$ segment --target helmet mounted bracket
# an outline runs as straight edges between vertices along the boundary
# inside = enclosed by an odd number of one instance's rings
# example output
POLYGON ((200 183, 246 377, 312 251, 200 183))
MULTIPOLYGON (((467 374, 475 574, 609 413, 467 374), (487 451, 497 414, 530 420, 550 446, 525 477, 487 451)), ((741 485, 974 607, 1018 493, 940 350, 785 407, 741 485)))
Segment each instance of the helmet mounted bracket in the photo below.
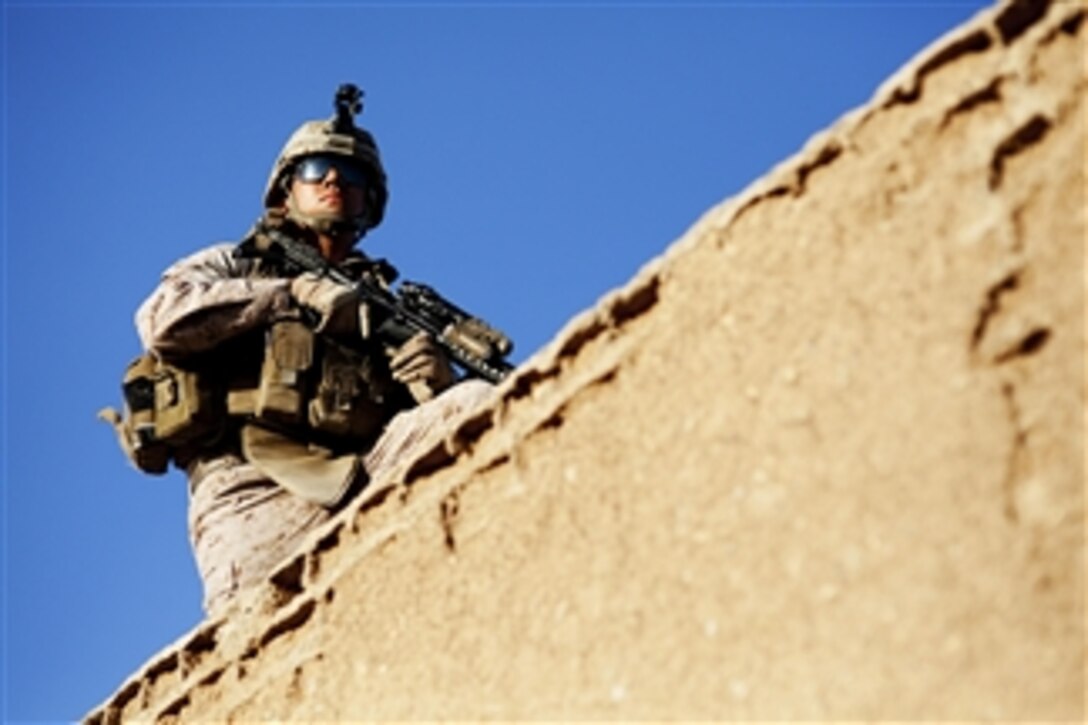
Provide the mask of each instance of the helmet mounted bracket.
POLYGON ((335 115, 332 120, 334 133, 351 136, 355 129, 354 116, 360 114, 363 109, 362 97, 363 93, 356 85, 349 83, 339 85, 334 98, 335 115))

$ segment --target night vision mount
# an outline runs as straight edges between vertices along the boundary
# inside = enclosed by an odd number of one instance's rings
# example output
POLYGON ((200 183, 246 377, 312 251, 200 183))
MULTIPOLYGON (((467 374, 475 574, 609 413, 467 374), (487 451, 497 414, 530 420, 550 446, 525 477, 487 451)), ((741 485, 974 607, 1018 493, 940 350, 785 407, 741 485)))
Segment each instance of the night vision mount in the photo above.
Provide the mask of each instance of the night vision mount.
POLYGON ((334 100, 334 107, 336 112, 333 122, 335 132, 350 135, 355 129, 354 116, 361 113, 363 108, 362 98, 364 93, 355 85, 348 82, 339 86, 336 92, 334 100))

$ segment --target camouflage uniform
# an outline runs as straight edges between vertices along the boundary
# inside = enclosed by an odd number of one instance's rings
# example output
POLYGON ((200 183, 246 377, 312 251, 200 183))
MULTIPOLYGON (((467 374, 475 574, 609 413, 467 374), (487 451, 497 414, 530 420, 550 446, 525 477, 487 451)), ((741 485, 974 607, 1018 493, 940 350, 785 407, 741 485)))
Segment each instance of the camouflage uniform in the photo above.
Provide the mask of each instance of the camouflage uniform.
MULTIPOLYGON (((189 480, 189 532, 204 587, 204 607, 211 617, 221 614, 239 590, 261 582, 279 562, 292 553, 306 533, 328 519, 336 509, 303 499, 268 478, 243 456, 237 441, 228 436, 226 441, 196 451, 182 462, 189 480)), ((229 243, 203 250, 167 268, 158 287, 137 311, 136 326, 144 348, 177 358, 209 352, 221 344, 263 327, 276 312, 292 306, 288 279, 259 275, 255 262, 233 258, 229 243)), ((489 395, 492 386, 481 381, 464 381, 424 404, 395 414, 370 450, 360 452, 362 465, 372 482, 389 474, 394 465, 411 455, 433 430, 489 395)))

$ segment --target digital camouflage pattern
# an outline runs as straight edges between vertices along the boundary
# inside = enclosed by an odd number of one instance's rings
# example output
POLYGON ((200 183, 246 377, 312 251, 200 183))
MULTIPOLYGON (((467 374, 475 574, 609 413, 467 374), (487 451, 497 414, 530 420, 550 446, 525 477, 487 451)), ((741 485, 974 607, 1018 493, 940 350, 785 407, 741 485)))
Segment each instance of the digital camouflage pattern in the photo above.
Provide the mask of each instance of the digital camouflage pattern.
MULTIPOLYGON (((283 560, 289 556, 311 530, 328 520, 336 510, 310 501, 273 482, 238 453, 228 452, 195 460, 188 468, 190 497, 189 536, 204 587, 204 608, 210 617, 226 613, 238 592, 260 583, 283 560)), ((455 386, 434 400, 395 416, 375 445, 360 460, 371 483, 358 496, 369 499, 394 484, 388 474, 422 448, 432 433, 440 432, 448 421, 485 400, 494 388, 488 383, 472 379, 455 386)))
POLYGON ((226 341, 265 324, 274 312, 290 307, 289 279, 258 278, 258 264, 252 260, 236 259, 232 256, 233 244, 223 243, 198 252, 175 263, 163 273, 160 284, 136 312, 136 328, 144 348, 170 356, 186 356, 205 352, 226 341))
MULTIPOLYGON (((332 500, 316 503, 331 490, 325 481, 302 481, 297 492, 276 482, 268 471, 245 458, 237 435, 191 453, 183 463, 190 483, 189 534, 204 587, 204 606, 212 617, 225 611, 238 591, 258 583, 297 546, 306 533, 330 517, 339 502, 332 500), (319 495, 304 495, 317 489, 319 495)), ((288 279, 267 276, 255 261, 234 258, 231 244, 219 244, 185 258, 166 269, 160 283, 136 313, 136 327, 145 349, 177 359, 204 354, 220 345, 265 327, 270 320, 292 308, 288 279)), ((390 483, 387 476, 447 421, 487 397, 493 387, 481 381, 465 381, 426 403, 394 415, 372 446, 355 457, 363 482, 370 481, 360 495, 369 496, 390 483)))

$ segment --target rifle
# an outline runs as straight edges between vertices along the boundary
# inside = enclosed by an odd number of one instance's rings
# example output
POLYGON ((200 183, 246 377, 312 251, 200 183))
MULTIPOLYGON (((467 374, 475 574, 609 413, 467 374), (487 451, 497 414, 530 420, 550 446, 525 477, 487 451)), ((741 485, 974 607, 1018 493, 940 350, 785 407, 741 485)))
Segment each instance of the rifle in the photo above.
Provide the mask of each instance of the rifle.
POLYGON ((513 348, 511 339, 479 318, 471 315, 444 298, 428 285, 405 281, 393 292, 365 277, 353 279, 341 269, 323 258, 317 250, 270 225, 259 223, 235 249, 235 256, 265 259, 289 275, 310 272, 353 288, 361 301, 367 303, 382 320, 373 333, 380 342, 397 347, 421 331, 428 333, 451 360, 461 366, 469 376, 482 378, 494 383, 501 381, 514 367, 505 358, 513 348))

